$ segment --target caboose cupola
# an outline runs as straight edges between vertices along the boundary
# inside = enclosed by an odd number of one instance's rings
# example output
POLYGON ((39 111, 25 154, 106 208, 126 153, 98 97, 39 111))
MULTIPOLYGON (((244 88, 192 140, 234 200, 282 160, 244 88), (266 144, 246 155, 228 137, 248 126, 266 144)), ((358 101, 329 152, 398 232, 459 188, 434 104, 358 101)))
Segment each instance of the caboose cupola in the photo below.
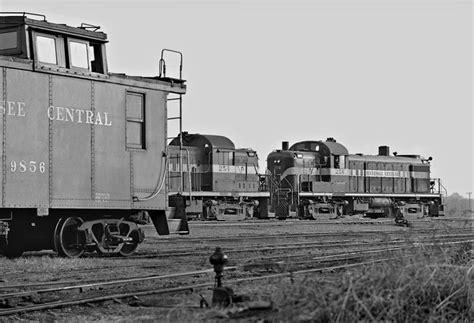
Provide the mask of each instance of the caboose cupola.
POLYGON ((97 31, 100 27, 82 23, 80 27, 72 27, 48 22, 44 15, 24 13, 5 13, 6 16, 0 16, 0 55, 13 57, 32 61, 34 70, 42 71, 71 73, 75 75, 91 75, 98 76, 107 74, 107 68, 105 50, 105 45, 107 38, 105 33, 97 31))

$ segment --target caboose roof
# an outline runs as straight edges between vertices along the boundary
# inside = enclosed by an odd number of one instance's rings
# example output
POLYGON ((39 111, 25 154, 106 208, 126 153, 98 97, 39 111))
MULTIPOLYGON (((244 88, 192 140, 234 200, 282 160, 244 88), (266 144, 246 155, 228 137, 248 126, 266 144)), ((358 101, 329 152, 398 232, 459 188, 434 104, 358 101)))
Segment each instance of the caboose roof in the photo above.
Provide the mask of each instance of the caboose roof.
MULTIPOLYGON (((191 134, 184 132, 183 135, 183 145, 188 146, 192 146, 203 147, 207 144, 211 149, 227 149, 231 150, 235 149, 234 143, 226 137, 218 135, 193 134, 191 134)), ((171 141, 170 145, 179 145, 179 136, 171 141)))
MULTIPOLYGON (((10 27, 25 25, 31 28, 44 31, 55 32, 71 35, 82 38, 91 39, 96 41, 107 42, 107 36, 105 33, 98 31, 94 31, 86 29, 86 27, 73 27, 63 24, 51 23, 46 20, 45 16, 41 15, 35 15, 43 18, 39 19, 34 19, 28 18, 25 14, 20 16, 19 15, 9 16, 0 16, 0 24, 3 27, 12 26, 10 27)), ((89 27, 99 28, 97 27, 86 25, 89 27)))

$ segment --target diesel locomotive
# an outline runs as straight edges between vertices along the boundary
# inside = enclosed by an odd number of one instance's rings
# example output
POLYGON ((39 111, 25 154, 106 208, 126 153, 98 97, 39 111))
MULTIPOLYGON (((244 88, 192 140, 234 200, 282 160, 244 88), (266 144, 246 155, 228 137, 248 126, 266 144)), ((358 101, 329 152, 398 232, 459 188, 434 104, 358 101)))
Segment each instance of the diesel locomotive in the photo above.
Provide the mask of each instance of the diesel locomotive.
POLYGON ((346 148, 331 137, 324 141, 304 141, 295 143, 290 148, 288 142, 283 142, 281 149, 271 152, 267 159, 267 174, 268 188, 271 196, 270 211, 275 213, 276 217, 282 219, 292 216, 302 218, 316 219, 335 218, 339 216, 361 214, 368 216, 389 216, 409 219, 444 215, 443 198, 444 189, 439 179, 430 179, 430 162, 432 158, 424 158, 418 155, 403 155, 395 153, 391 157, 389 146, 380 146, 378 155, 350 154, 346 148))
POLYGON ((345 216, 360 215, 372 217, 390 217, 407 220, 429 216, 444 216, 443 198, 445 190, 439 179, 432 179, 430 175, 430 158, 424 158, 418 155, 403 155, 395 153, 391 157, 389 146, 380 146, 378 155, 349 154, 346 147, 332 138, 322 141, 304 141, 295 143, 290 148, 288 142, 282 142, 282 149, 271 152, 267 157, 266 170, 260 171, 257 153, 251 149, 236 149, 232 141, 225 136, 192 134, 185 132, 172 140, 168 147, 168 192, 173 196, 179 196, 185 198, 187 217, 211 220, 241 220, 247 218, 272 218, 285 219, 289 217, 304 219, 332 219, 345 216))
MULTIPOLYGON (((209 220, 242 220, 249 217, 267 217, 268 211, 269 192, 264 189, 258 165, 258 156, 255 150, 244 148, 235 148, 234 143, 226 137, 218 135, 191 134, 183 132, 175 138, 168 145, 168 177, 167 181, 168 191, 171 196, 182 196, 187 200, 186 212, 188 217, 209 220)), ((174 200, 170 196, 170 205, 174 200)))
POLYGON ((137 226, 151 219, 159 234, 187 233, 186 218, 172 218, 165 212, 168 207, 168 195, 166 190, 167 104, 170 94, 180 97, 187 91, 181 76, 167 77, 165 71, 167 55, 174 55, 175 51, 162 51, 159 77, 130 76, 108 72, 106 50, 107 36, 96 27, 86 24, 76 27, 48 22, 43 15, 5 13, 0 16, 0 122, 1 150, 0 221, 0 252, 8 256, 17 256, 28 250, 53 249, 63 256, 77 257, 88 251, 130 255, 144 239, 143 231, 137 226))

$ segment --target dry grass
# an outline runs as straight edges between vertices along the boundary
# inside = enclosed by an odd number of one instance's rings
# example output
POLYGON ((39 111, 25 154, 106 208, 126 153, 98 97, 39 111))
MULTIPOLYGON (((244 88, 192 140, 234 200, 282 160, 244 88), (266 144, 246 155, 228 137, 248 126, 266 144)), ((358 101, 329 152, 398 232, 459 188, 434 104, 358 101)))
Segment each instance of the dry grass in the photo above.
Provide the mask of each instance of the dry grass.
POLYGON ((313 277, 308 277, 297 283, 281 282, 281 287, 275 295, 274 301, 279 310, 273 318, 282 321, 351 322, 364 320, 377 321, 415 322, 424 321, 449 322, 459 321, 466 322, 473 318, 472 295, 474 273, 470 257, 471 244, 465 244, 446 251, 437 246, 409 251, 399 255, 395 260, 344 272, 344 274, 313 277))

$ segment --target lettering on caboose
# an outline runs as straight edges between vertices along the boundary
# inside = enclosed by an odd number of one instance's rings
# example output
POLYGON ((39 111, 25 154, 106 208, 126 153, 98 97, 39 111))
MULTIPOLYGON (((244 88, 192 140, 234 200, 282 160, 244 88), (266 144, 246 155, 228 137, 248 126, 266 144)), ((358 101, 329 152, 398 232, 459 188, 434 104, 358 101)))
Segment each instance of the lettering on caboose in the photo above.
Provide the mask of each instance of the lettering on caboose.
POLYGON ((104 112, 96 112, 89 110, 85 110, 76 108, 60 107, 50 106, 47 111, 48 118, 53 121, 53 120, 69 122, 90 124, 108 126, 112 126, 112 122, 108 118, 108 113, 104 112))
POLYGON ((10 116, 14 116, 25 117, 25 110, 26 104, 25 102, 7 101, 3 100, 5 101, 0 101, 0 113, 3 114, 10 116))

